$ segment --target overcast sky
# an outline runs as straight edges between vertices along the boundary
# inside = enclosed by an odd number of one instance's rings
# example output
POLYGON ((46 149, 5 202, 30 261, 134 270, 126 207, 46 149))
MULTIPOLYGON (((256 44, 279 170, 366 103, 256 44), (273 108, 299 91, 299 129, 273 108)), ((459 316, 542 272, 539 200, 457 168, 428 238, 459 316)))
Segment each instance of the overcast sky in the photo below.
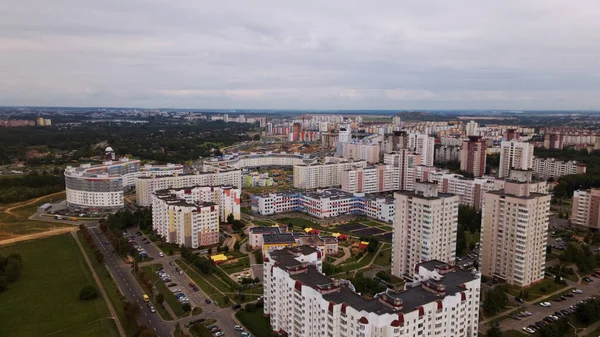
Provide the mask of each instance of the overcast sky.
POLYGON ((100 106, 202 108, 375 109, 457 109, 480 108, 517 109, 600 109, 600 3, 596 0, 523 0, 361 1, 346 0, 296 1, 115 0, 0 0, 0 105, 100 106))

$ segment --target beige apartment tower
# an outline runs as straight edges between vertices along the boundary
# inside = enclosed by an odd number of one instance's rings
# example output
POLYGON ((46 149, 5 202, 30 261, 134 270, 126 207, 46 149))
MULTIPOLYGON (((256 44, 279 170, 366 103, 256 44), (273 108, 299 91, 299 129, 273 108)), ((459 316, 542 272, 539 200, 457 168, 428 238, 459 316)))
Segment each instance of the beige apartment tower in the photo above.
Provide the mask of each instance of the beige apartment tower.
POLYGON ((530 183, 507 180, 503 190, 484 193, 482 217, 480 261, 480 268, 483 275, 495 277, 504 281, 508 284, 525 287, 542 280, 544 275, 550 203, 551 195, 530 192, 530 183))
POLYGON ((438 260, 454 266, 456 254, 456 242, 459 196, 442 193, 438 193, 438 185, 434 183, 416 182, 414 192, 402 191, 395 193, 395 212, 392 253, 392 275, 403 278, 412 278, 415 266, 423 261, 438 260))

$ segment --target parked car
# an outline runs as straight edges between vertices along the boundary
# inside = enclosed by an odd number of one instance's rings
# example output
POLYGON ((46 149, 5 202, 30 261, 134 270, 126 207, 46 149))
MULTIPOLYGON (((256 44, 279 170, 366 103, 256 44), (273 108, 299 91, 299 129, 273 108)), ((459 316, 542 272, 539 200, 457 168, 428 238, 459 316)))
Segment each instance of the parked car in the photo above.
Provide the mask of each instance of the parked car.
POLYGON ((149 309, 152 313, 155 313, 156 311, 155 307, 150 303, 147 304, 147 305, 149 309))
POLYGON ((160 257, 164 257, 164 255, 161 251, 159 254, 160 257))
POLYGON ((592 280, 591 278, 586 276, 587 277, 583 277, 583 280, 589 283, 593 282, 593 278, 592 280))
POLYGON ((551 303, 549 302, 542 302, 538 304, 541 306, 544 307, 551 307, 551 303))
POLYGON ((212 303, 211 302, 211 300, 209 299, 205 299, 205 303, 208 304, 212 303))
POLYGON ((177 286, 177 283, 170 283, 166 286, 171 287, 177 286))
POLYGON ((241 331, 243 331, 243 328, 241 326, 237 325, 235 325, 234 328, 234 330, 241 331))
POLYGON ((535 332, 536 331, 528 327, 523 327, 522 329, 527 332, 531 334, 534 334, 535 332))
POLYGON ((214 334, 215 337, 220 337, 224 335, 225 334, 221 331, 219 331, 215 333, 214 334))
POLYGON ((523 299, 519 297, 515 297, 515 301, 516 301, 520 303, 524 303, 524 300, 523 299))
POLYGON ((577 294, 583 294, 583 291, 579 289, 574 289, 573 288, 572 293, 577 294))
POLYGON ((233 311, 234 310, 237 310, 241 308, 242 306, 240 304, 236 304, 232 306, 233 311))

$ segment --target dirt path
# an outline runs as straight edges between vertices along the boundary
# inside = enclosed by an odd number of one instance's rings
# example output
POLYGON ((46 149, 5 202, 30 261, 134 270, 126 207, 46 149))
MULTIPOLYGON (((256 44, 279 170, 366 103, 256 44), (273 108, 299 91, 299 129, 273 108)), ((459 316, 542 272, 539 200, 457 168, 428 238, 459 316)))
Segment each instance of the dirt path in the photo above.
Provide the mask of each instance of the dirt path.
POLYGON ((344 252, 343 256, 340 257, 335 260, 332 264, 334 265, 338 265, 345 261, 346 260, 351 256, 350 249, 347 247, 341 246, 344 252))
POLYGON ((59 192, 57 192, 52 194, 46 195, 36 198, 21 202, 11 205, 11 207, 4 209, 4 213, 11 215, 17 218, 21 217, 17 214, 13 213, 12 210, 35 203, 45 198, 54 196, 65 192, 63 191, 59 192))
POLYGON ((118 330, 121 337, 125 337, 127 336, 123 327, 116 313, 110 300, 107 295, 102 283, 97 275, 95 270, 78 237, 76 233, 76 228, 71 233, 77 244, 85 260, 87 265, 90 270, 98 288, 99 289, 112 317, 114 320, 118 330))
POLYGON ((51 236, 63 234, 69 232, 76 232, 78 228, 76 227, 63 227, 65 228, 60 228, 44 232, 37 233, 33 234, 19 236, 12 238, 7 239, 0 241, 0 246, 11 244, 24 241, 43 238, 51 236))

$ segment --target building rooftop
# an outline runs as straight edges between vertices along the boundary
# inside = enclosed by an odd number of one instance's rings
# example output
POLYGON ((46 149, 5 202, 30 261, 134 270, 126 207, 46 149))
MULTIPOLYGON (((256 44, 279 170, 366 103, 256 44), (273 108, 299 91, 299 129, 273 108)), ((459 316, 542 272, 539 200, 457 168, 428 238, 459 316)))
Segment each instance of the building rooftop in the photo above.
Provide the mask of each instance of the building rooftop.
MULTIPOLYGON (((388 289, 386 292, 378 294, 372 299, 366 298, 355 292, 349 286, 328 277, 318 271, 314 265, 307 265, 305 271, 289 274, 290 278, 299 281, 304 285, 316 289, 321 288, 325 285, 334 285, 340 288, 336 291, 330 292, 322 295, 325 300, 338 304, 343 303, 357 310, 371 312, 379 315, 387 313, 406 313, 414 311, 417 307, 433 302, 442 298, 441 296, 424 289, 419 282, 415 287, 400 291, 392 291, 388 289), (383 297, 401 300, 402 309, 397 310, 390 306, 382 303, 379 297, 383 297)), ((464 284, 479 277, 470 272, 458 269, 454 270, 443 274, 441 280, 432 282, 445 286, 446 296, 452 295, 465 290, 464 284)), ((270 252, 270 256, 278 262, 278 267, 288 268, 301 266, 302 264, 289 249, 270 252)), ((420 265, 431 271, 436 265, 445 265, 440 261, 428 261, 420 265)))
POLYGON ((294 243, 296 242, 293 235, 290 233, 271 233, 269 234, 264 234, 263 236, 263 240, 264 244, 268 244, 287 243, 294 243))
POLYGON ((276 233, 280 233, 280 229, 279 226, 274 227, 270 226, 263 226, 259 227, 253 227, 249 228, 249 231, 254 234, 265 234, 276 233))

